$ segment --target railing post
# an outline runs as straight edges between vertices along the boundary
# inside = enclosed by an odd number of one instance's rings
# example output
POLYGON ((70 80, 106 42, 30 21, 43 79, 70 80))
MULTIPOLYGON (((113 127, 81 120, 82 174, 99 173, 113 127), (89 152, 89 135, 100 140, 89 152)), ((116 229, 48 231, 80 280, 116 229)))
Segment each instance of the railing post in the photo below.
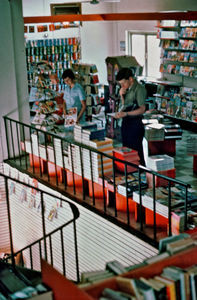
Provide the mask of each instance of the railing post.
POLYGON ((77 281, 78 282, 80 281, 79 268, 79 263, 78 254, 77 239, 76 223, 75 219, 73 222, 73 226, 74 230, 73 229, 74 233, 74 239, 75 251, 76 265, 77 281))
POLYGON ((184 225, 184 229, 187 230, 187 226, 188 228, 187 223, 187 214, 188 200, 188 188, 186 185, 185 190, 185 207, 184 208, 185 212, 184 225))
POLYGON ((139 207, 140 215, 139 213, 140 217, 140 230, 143 231, 143 211, 142 200, 142 196, 141 181, 141 170, 139 167, 138 172, 138 178, 139 186, 138 184, 139 188, 139 201, 140 209, 139 207))
POLYGON ((43 196, 43 192, 41 192, 41 205, 42 221, 43 232, 44 244, 45 259, 47 262, 47 248, 46 233, 45 218, 45 208, 43 196))
POLYGON ((171 210, 172 212, 171 205, 171 183, 172 182, 168 181, 168 219, 169 227, 169 231, 168 235, 171 236, 172 234, 171 219, 171 210))
POLYGON ((9 194, 8 184, 8 180, 5 176, 4 178, 5 180, 6 196, 7 208, 8 218, 9 228, 10 244, 11 254, 12 266, 15 267, 14 249, 13 246, 12 229, 11 218, 10 211, 9 194))
POLYGON ((8 155, 8 159, 12 158, 10 156, 10 150, 9 143, 8 138, 9 140, 8 133, 7 123, 7 119, 8 118, 4 117, 4 123, 5 129, 6 139, 7 149, 8 155))
POLYGON ((94 207, 95 205, 95 200, 94 185, 94 176, 93 172, 92 157, 92 152, 93 151, 89 150, 89 155, 90 163, 91 177, 92 191, 93 205, 94 207))
POLYGON ((156 226, 156 191, 155 178, 155 174, 153 174, 153 217, 154 221, 153 219, 154 225, 154 239, 156 242, 156 235, 157 231, 156 226))
POLYGON ((125 165, 125 179, 126 191, 126 195, 127 209, 127 224, 130 225, 130 217, 129 206, 128 191, 128 187, 127 172, 127 163, 123 164, 125 165))

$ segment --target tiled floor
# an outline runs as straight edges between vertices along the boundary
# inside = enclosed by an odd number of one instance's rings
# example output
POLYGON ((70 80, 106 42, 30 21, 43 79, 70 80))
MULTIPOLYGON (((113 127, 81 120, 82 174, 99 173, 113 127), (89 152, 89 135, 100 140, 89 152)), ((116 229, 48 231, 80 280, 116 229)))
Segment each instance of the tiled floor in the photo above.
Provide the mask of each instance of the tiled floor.
POLYGON ((193 156, 188 155, 187 152, 187 137, 195 134, 192 132, 187 131, 183 131, 182 139, 176 141, 176 157, 175 155, 174 160, 176 171, 176 178, 186 183, 189 183, 193 189, 197 191, 197 175, 193 171, 193 156))

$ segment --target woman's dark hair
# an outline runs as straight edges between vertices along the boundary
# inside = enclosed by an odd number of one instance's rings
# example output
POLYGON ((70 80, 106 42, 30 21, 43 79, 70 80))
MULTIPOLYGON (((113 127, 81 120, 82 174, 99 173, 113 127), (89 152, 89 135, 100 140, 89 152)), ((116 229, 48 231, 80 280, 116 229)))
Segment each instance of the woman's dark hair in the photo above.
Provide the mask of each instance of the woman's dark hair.
POLYGON ((130 76, 131 77, 134 77, 134 73, 132 69, 128 68, 124 68, 120 69, 116 76, 116 80, 119 81, 123 79, 124 79, 128 80, 130 76))
POLYGON ((62 77, 63 79, 67 78, 67 77, 71 79, 72 80, 76 79, 75 78, 75 75, 71 69, 67 69, 63 72, 62 77))

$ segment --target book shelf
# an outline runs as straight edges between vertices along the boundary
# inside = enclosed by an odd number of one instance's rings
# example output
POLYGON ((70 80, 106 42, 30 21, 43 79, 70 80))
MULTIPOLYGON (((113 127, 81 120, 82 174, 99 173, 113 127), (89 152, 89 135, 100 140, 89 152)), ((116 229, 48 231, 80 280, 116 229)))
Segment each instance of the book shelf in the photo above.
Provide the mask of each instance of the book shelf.
MULTIPOLYGON (((155 276, 160 275, 165 267, 174 265, 178 267, 185 268, 189 267, 197 263, 197 257, 196 255, 197 247, 194 247, 181 252, 175 255, 173 255, 157 262, 138 268, 135 269, 127 273, 121 275, 121 277, 132 278, 138 278, 142 277, 147 278, 151 278, 155 276)), ((94 284, 83 289, 86 293, 94 299, 100 299, 98 298, 101 297, 103 289, 106 288, 110 288, 114 290, 118 290, 118 285, 116 279, 116 277, 112 277, 114 278, 110 279, 94 284)))
POLYGON ((51 67, 51 74, 56 74, 59 80, 58 86, 55 84, 51 83, 50 88, 54 90, 63 90, 64 86, 64 83, 62 79, 63 70, 72 66, 70 65, 79 61, 81 56, 80 45, 80 39, 77 37, 73 37, 69 38, 62 38, 39 40, 25 40, 26 55, 26 59, 29 85, 31 88, 34 75, 34 73, 32 70, 32 63, 37 63, 40 61, 47 61, 51 67))
POLYGON ((159 80, 152 78, 147 78, 141 79, 146 83, 156 85, 156 92, 151 97, 153 100, 157 110, 165 115, 163 116, 170 118, 174 122, 178 123, 184 128, 193 131, 197 130, 196 126, 197 118, 197 90, 192 87, 184 87, 180 81, 179 82, 167 80, 159 80))
POLYGON ((100 104, 99 87, 99 82, 98 71, 96 65, 92 64, 78 63, 72 63, 72 68, 76 75, 77 79, 77 80, 83 87, 86 93, 86 118, 87 122, 92 120, 92 115, 95 114, 99 113, 100 104))
POLYGON ((72 63, 78 62, 80 58, 80 42, 79 38, 74 37, 70 38, 66 38, 39 40, 25 40, 27 72, 29 91, 29 99, 31 123, 37 126, 42 126, 47 130, 51 130, 55 124, 63 124, 63 119, 61 115, 63 99, 61 94, 65 86, 62 76, 64 69, 70 68, 72 63))
POLYGON ((159 25, 158 37, 161 42, 160 44, 162 49, 161 56, 162 61, 161 66, 162 72, 175 75, 185 76, 193 78, 197 78, 197 25, 196 21, 186 23, 185 21, 177 22, 179 21, 162 21, 159 25))
MULTIPOLYGON (((102 295, 102 293, 105 288, 109 288, 118 291, 118 286, 116 276, 88 286, 83 288, 80 288, 76 285, 67 279, 58 272, 51 266, 44 261, 42 261, 42 281, 53 290, 53 294, 57 300, 61 299, 62 295, 69 295, 71 299, 82 299, 87 300, 94 299, 99 299, 102 295)), ((147 279, 161 274, 164 268, 171 266, 176 266, 182 268, 187 268, 192 266, 197 263, 197 257, 196 255, 197 247, 195 246, 171 256, 167 257, 156 262, 151 263, 134 269, 126 273, 120 275, 121 277, 126 278, 138 278, 143 277, 147 279)))

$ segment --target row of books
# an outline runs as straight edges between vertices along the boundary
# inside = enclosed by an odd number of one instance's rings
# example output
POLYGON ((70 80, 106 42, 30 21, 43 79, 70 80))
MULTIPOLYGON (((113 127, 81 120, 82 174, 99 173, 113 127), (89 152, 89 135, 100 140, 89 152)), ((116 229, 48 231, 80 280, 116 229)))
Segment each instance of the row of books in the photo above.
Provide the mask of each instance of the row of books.
POLYGON ((82 74, 86 75, 93 74, 98 72, 97 68, 95 64, 90 64, 80 63, 76 63, 72 65, 72 67, 74 71, 79 73, 82 74))
POLYGON ((164 52, 161 58, 166 59, 172 61, 179 61, 193 63, 197 62, 197 53, 188 52, 172 51, 164 51, 164 52))
POLYGON ((165 27, 193 27, 197 26, 197 21, 195 20, 183 20, 179 21, 175 20, 162 20, 159 24, 160 26, 165 27))
POLYGON ((187 268, 183 268, 173 265, 164 268, 161 274, 152 277, 146 278, 142 276, 138 278, 126 278, 118 276, 116 279, 117 289, 119 290, 114 290, 110 288, 105 288, 102 293, 103 299, 118 299, 122 300, 129 299, 149 299, 153 300, 160 299, 191 299, 195 300, 197 291, 196 287, 197 279, 197 265, 193 265, 187 268))
POLYGON ((160 30, 158 34, 159 38, 162 39, 171 39, 188 38, 196 38, 197 30, 196 28, 189 27, 186 27, 182 28, 180 33, 177 31, 173 31, 167 30, 168 31, 163 30, 160 30))
POLYGON ((70 38, 59 39, 33 40, 26 40, 26 62, 28 74, 29 84, 30 86, 34 85, 34 78, 37 74, 38 70, 38 64, 43 61, 48 62, 47 66, 51 68, 42 70, 44 74, 57 74, 59 82, 51 89, 56 90, 56 88, 63 91, 64 85, 62 78, 62 74, 64 69, 71 67, 72 63, 77 62, 80 58, 80 39, 77 37, 72 37, 70 38))
POLYGON ((179 33, 176 31, 168 31, 170 30, 166 31, 162 30, 159 32, 159 38, 162 39, 178 39, 179 37, 179 33))
MULTIPOLYGON (((72 171, 74 166, 74 173, 78 174, 78 175, 82 176, 82 163, 84 167, 83 172, 84 178, 98 182, 100 177, 104 175, 111 174, 113 170, 113 164, 111 159, 105 156, 101 156, 101 154, 96 153, 88 149, 83 148, 80 152, 79 146, 75 145, 69 145, 68 150, 69 170, 72 171)), ((112 156, 113 152, 113 144, 111 139, 106 138, 103 140, 90 140, 86 142, 86 146, 87 145, 105 154, 112 156)))
POLYGON ((34 48, 47 46, 46 47, 54 46, 59 47, 67 45, 74 45, 79 43, 79 38, 75 37, 72 37, 68 38, 57 38, 49 39, 31 40, 25 40, 25 47, 28 48, 34 48))
POLYGON ((164 267, 161 271, 157 272, 154 271, 154 276, 149 275, 143 276, 143 267, 150 266, 151 268, 154 263, 161 263, 172 255, 179 253, 185 250, 195 248, 196 246, 196 242, 188 233, 182 233, 182 234, 167 237, 159 241, 159 250, 158 254, 146 259, 140 263, 135 265, 125 267, 118 261, 112 261, 106 264, 105 270, 99 270, 83 272, 81 275, 81 281, 79 286, 83 288, 94 283, 101 283, 104 288, 100 299, 138 299, 136 300, 149 299, 153 300, 160 299, 170 299, 174 300, 179 299, 196 299, 197 291, 196 286, 197 280, 197 265, 194 264, 189 267, 185 268, 176 265, 176 263, 164 267), (107 287, 107 279, 111 278, 114 277, 114 282, 113 286, 107 287), (132 271, 137 271, 142 268, 141 274, 136 277, 132 276, 132 271))
POLYGON ((83 87, 87 96, 86 101, 87 106, 86 111, 86 119, 88 120, 92 120, 92 114, 97 114, 100 109, 97 109, 97 105, 100 104, 99 89, 99 81, 98 72, 97 68, 95 64, 76 63, 72 63, 72 68, 76 75, 76 77, 78 81, 83 87))
POLYGON ((80 283, 79 286, 82 287, 86 286, 87 285, 95 283, 113 277, 113 276, 122 274, 128 271, 129 267, 126 267, 122 265, 123 264, 116 260, 108 262, 107 262, 104 270, 95 270, 84 272, 81 273, 80 283))
MULTIPOLYGON (((156 100, 157 106, 159 111, 161 111, 169 115, 171 115, 177 118, 179 118, 196 122, 196 117, 197 101, 188 101, 183 97, 182 97, 179 95, 174 95, 174 98, 171 98, 170 100, 163 98, 157 97, 156 100)), ((180 129, 175 131, 178 133, 178 131, 181 133, 180 129)))
MULTIPOLYGON (((171 229, 173 234, 178 234, 184 231, 185 217, 184 204, 185 206, 185 191, 178 185, 176 185, 171 188, 170 194, 171 196, 171 207, 172 211, 171 220, 171 229)), ((155 194, 155 199, 156 213, 168 219, 169 209, 169 201, 168 197, 169 195, 169 191, 168 187, 157 187, 155 194)), ((192 228, 196 227, 196 205, 195 201, 197 200, 197 194, 192 191, 188 191, 187 199, 188 203, 187 211, 188 225, 192 228)), ((142 191, 142 206, 143 206, 153 211, 153 188, 149 188, 142 191)), ((134 191, 133 196, 133 201, 139 204, 140 202, 139 191, 134 191)))
POLYGON ((181 27, 180 37, 185 37, 196 38, 197 36, 197 27, 183 27, 182 29, 181 27))
POLYGON ((27 59, 32 56, 39 56, 46 55, 51 57, 51 61, 54 61, 63 60, 63 59, 67 53, 73 53, 78 51, 79 49, 79 45, 77 44, 73 44, 75 45, 56 46, 52 46, 36 47, 30 47, 26 48, 26 53, 27 59))
POLYGON ((194 78, 196 78, 197 76, 197 68, 193 66, 187 66, 172 64, 161 64, 160 67, 161 72, 165 73, 174 74, 180 75, 187 76, 194 78))

